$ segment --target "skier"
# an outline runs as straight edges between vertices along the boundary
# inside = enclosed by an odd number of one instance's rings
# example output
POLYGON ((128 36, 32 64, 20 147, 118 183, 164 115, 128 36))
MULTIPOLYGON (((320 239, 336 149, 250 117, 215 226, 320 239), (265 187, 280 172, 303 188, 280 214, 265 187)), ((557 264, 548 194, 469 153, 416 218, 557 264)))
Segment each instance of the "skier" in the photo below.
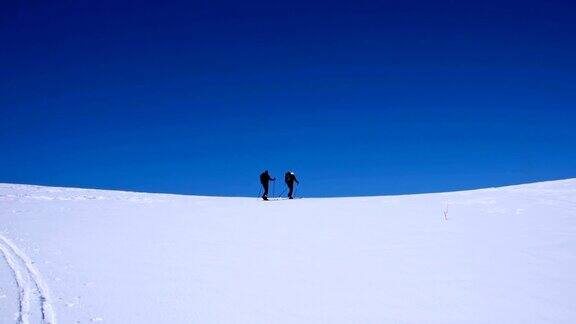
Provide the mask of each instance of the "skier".
POLYGON ((262 198, 264 200, 268 200, 269 181, 275 181, 275 178, 272 178, 269 174, 268 170, 265 170, 260 176, 260 183, 262 184, 264 191, 262 198))
POLYGON ((298 185, 299 183, 299 182, 296 178, 295 174, 293 172, 289 171, 288 170, 285 174, 285 181, 289 189, 288 196, 289 199, 293 199, 293 195, 294 183, 295 181, 298 185))

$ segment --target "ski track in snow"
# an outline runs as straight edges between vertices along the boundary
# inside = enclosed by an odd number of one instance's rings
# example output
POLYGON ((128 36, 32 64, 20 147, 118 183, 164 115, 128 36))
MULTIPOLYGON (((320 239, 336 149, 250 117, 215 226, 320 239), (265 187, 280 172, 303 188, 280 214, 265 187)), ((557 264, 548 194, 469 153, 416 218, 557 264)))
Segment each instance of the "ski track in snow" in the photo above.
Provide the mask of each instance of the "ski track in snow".
POLYGON ((29 324, 29 319, 31 298, 38 296, 39 300, 38 304, 41 305, 40 310, 42 317, 42 323, 47 324, 56 324, 56 318, 47 286, 39 272, 35 267, 30 258, 20 250, 17 246, 4 236, 0 235, 0 250, 12 272, 18 289, 19 301, 17 322, 23 324, 29 324), (38 294, 34 294, 35 290, 38 294))
POLYGON ((5 259, 13 274, 18 290, 18 317, 17 319, 18 323, 27 324, 29 323, 28 316, 30 311, 29 298, 29 288, 26 281, 22 275, 18 268, 19 268, 11 253, 9 251, 3 244, 0 244, 0 250, 3 254, 4 258, 5 259))

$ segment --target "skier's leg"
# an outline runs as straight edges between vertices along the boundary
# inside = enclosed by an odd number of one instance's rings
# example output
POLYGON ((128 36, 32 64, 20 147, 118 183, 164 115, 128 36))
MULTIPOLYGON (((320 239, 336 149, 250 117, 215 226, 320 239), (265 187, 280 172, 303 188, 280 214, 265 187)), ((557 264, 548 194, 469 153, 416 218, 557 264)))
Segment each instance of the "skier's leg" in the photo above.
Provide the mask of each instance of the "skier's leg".
POLYGON ((293 198, 293 183, 289 183, 288 186, 289 187, 288 198, 291 199, 293 198))
POLYGON ((269 187, 268 183, 264 183, 266 184, 263 184, 264 190, 263 196, 262 197, 263 199, 267 199, 269 187))

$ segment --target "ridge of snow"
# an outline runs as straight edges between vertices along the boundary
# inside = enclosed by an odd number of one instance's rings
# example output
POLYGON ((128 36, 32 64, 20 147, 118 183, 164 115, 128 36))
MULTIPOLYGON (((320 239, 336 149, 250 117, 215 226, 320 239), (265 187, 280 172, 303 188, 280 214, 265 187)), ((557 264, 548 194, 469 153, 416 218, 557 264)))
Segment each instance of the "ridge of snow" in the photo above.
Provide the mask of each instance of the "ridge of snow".
MULTIPOLYGON (((110 195, 116 194, 121 195, 154 195, 170 197, 187 197, 210 198, 253 198, 255 197, 233 196, 212 196, 202 195, 147 192, 123 190, 83 188, 26 184, 10 183, 0 183, 0 191, 39 191, 56 193, 57 192, 72 192, 89 194, 84 199, 103 199, 96 194, 101 194, 106 193, 110 195)), ((569 186, 576 185, 576 178, 571 178, 567 179, 554 180, 517 184, 481 188, 441 192, 420 193, 414 194, 384 195, 362 196, 338 197, 312 197, 315 199, 341 199, 362 198, 385 197, 418 196, 425 195, 435 195, 450 194, 474 192, 490 190, 506 190, 529 189, 543 189, 549 187, 556 189, 563 186, 569 186)), ((45 200, 51 197, 44 196, 45 200)), ((7 195, 0 195, 1 198, 7 195)), ((311 197, 306 199, 313 199, 311 197)))

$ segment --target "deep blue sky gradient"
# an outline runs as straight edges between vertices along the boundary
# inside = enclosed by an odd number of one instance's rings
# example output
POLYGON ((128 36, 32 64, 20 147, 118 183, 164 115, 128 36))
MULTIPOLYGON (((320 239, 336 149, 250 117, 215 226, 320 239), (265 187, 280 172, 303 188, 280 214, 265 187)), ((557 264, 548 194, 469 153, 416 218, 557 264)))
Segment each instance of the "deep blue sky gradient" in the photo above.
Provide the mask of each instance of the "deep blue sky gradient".
MULTIPOLYGON (((303 181, 298 192, 305 196, 343 196, 412 193, 466 189, 575 177, 576 168, 576 4, 569 1, 451 1, 184 1, 180 3, 152 1, 13 1, 3 4, 0 19, 0 182, 22 183, 191 194, 256 196, 259 172, 267 168, 276 176, 292 168, 303 181)), ((278 182, 276 194, 283 188, 278 182)))

